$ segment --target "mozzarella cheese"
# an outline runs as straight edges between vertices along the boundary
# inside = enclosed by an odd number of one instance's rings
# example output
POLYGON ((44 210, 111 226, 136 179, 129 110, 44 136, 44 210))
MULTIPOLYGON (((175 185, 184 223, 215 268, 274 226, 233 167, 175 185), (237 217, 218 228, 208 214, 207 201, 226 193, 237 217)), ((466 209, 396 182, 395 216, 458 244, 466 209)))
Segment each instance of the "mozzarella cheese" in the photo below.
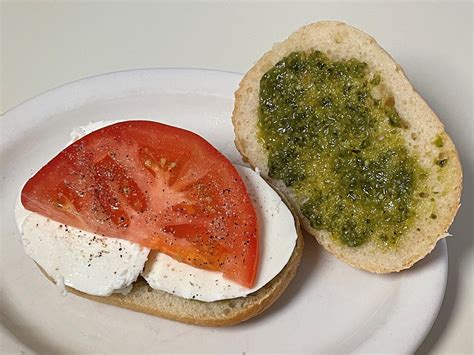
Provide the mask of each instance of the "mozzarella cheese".
MULTIPOLYGON (((21 233, 23 246, 27 254, 55 281, 58 286, 65 285, 92 295, 106 296, 116 292, 122 292, 130 291, 130 287, 140 274, 148 257, 150 250, 132 242, 115 238, 104 237, 62 224, 24 209, 19 201, 16 208, 17 223, 21 233)), ((64 295, 64 287, 61 291, 64 295)))
POLYGON ((112 121, 95 121, 91 122, 84 126, 80 126, 76 127, 73 128, 70 134, 70 142, 67 144, 69 145, 88 134, 92 132, 113 124, 118 123, 123 121, 119 120, 114 120, 112 121))
MULTIPOLYGON (((109 295, 114 292, 127 293, 140 273, 152 288, 171 293, 181 297, 199 300, 208 302, 245 296, 263 287, 277 275, 285 266, 292 254, 296 243, 297 233, 292 214, 275 191, 255 172, 246 167, 236 166, 246 186, 257 213, 260 233, 259 248, 259 263, 256 283, 252 289, 246 288, 223 277, 222 273, 199 269, 177 261, 167 255, 142 247, 138 244, 124 240, 104 237, 64 225, 24 209, 21 203, 17 203, 16 214, 17 223, 22 235, 22 241, 27 254, 35 260, 56 282, 93 295, 109 295)), ((100 121, 73 129, 70 140, 75 141, 83 136, 118 121, 100 121)))

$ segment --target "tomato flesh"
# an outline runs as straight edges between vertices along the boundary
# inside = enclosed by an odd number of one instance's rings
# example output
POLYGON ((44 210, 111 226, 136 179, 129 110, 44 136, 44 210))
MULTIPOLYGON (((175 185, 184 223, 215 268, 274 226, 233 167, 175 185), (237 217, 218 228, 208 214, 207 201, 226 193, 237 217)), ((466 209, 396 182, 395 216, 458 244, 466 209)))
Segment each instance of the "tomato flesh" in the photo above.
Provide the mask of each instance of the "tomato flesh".
POLYGON ((70 145, 56 156, 27 182, 21 193, 22 204, 27 209, 64 224, 106 236, 126 239, 169 255, 177 260, 199 268, 222 272, 224 276, 246 287, 252 287, 256 279, 258 250, 258 234, 256 213, 241 178, 232 164, 203 138, 189 131, 150 121, 128 121, 114 124, 91 133, 70 145))

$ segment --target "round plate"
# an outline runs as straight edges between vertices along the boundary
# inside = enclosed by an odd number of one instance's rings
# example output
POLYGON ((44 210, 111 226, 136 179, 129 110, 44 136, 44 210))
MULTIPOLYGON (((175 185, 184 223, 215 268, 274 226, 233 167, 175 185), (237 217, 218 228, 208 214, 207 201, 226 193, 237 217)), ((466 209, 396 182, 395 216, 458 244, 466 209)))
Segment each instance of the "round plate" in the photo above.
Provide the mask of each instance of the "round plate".
POLYGON ((73 127, 97 120, 149 119, 192 130, 205 138, 234 162, 243 163, 233 144, 234 136, 230 118, 233 106, 233 94, 241 78, 240 74, 206 70, 180 69, 149 69, 106 74, 71 83, 31 99, 8 112, 0 119, 2 172, 0 196, 2 208, 1 239, 1 258, 2 274, 1 287, 2 313, 0 333, 4 351, 34 350, 40 353, 101 352, 297 352, 321 353, 376 352, 406 353, 415 351, 433 324, 443 299, 447 274, 447 251, 445 241, 440 242, 433 253, 409 270, 396 274, 376 275, 352 268, 325 252, 311 237, 307 237, 303 258, 296 277, 279 300, 262 315, 236 326, 225 328, 207 328, 187 325, 94 302, 72 295, 64 297, 39 271, 31 259, 23 252, 14 218, 14 202, 21 186, 27 178, 60 151, 67 142, 73 127))

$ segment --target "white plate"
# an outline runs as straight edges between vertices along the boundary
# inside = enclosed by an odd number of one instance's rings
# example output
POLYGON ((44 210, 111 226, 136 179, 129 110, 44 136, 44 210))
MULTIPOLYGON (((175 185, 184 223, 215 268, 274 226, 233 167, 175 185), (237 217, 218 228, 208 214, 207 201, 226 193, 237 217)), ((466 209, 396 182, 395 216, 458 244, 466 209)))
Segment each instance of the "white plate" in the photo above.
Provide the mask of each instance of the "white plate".
POLYGON ((281 298, 265 314, 239 325, 227 328, 206 328, 186 325, 89 301, 73 295, 63 297, 57 289, 43 277, 32 261, 23 253, 13 215, 14 201, 22 183, 64 146, 73 127, 97 120, 114 120, 132 118, 151 119, 192 130, 203 136, 234 162, 242 162, 233 144, 233 133, 230 117, 233 106, 233 93, 242 77, 238 74, 216 71, 184 69, 149 69, 106 74, 71 83, 36 97, 7 112, 0 120, 1 146, 1 186, 0 195, 2 210, 1 237, 1 304, 2 308, 0 350, 8 351, 33 350, 41 353, 94 352, 296 352, 326 353, 371 352, 409 353, 416 350, 435 320, 444 295, 447 273, 447 251, 445 241, 440 242, 432 254, 409 270, 398 274, 379 276, 352 268, 323 251, 313 239, 307 237, 302 263, 295 278, 281 298))

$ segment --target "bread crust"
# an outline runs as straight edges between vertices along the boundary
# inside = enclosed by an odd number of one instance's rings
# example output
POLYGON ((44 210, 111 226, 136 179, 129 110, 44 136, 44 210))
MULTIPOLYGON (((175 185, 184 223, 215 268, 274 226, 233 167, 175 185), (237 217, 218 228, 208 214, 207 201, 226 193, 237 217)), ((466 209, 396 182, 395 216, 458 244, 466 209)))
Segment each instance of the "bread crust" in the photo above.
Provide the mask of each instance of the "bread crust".
MULTIPOLYGON (((134 311, 148 314, 171 320, 194 325, 217 327, 235 325, 258 315, 271 306, 281 295, 295 275, 301 259, 304 244, 300 226, 298 220, 294 220, 298 236, 294 250, 288 262, 278 275, 262 288, 247 296, 231 299, 212 302, 206 302, 184 298, 162 291, 152 289, 142 277, 134 283, 131 291, 128 295, 114 294, 107 296, 97 296, 84 293, 65 285, 66 290, 74 294, 94 301, 124 308, 134 311)), ((54 283, 55 281, 38 265, 40 269, 47 278, 54 283)))
POLYGON ((459 207, 462 185, 462 170, 457 151, 440 120, 409 82, 404 71, 385 50, 380 47, 375 39, 361 31, 342 22, 324 21, 307 25, 298 30, 281 43, 275 44, 271 50, 264 54, 244 76, 235 95, 235 101, 232 119, 235 135, 235 144, 245 161, 255 168, 259 168, 264 176, 268 179, 268 168, 266 152, 258 142, 257 129, 260 82, 261 77, 279 61, 294 51, 320 50, 333 60, 354 58, 367 63, 371 71, 379 73, 387 90, 393 95, 398 113, 411 126, 403 134, 409 150, 416 153, 420 158, 420 163, 426 168, 430 168, 429 183, 437 211, 436 219, 430 219, 428 211, 426 216, 417 216, 416 223, 395 249, 383 249, 373 241, 355 248, 345 246, 335 241, 327 231, 314 229, 302 214, 294 195, 281 181, 272 181, 290 201, 299 217, 303 228, 312 235, 328 251, 352 266, 376 273, 396 272, 408 268, 431 252, 438 241, 446 236, 449 227, 452 223, 459 207), (442 182, 433 171, 433 161, 439 153, 433 149, 432 138, 441 133, 444 141, 442 152, 449 159, 449 163, 445 168, 442 182))

